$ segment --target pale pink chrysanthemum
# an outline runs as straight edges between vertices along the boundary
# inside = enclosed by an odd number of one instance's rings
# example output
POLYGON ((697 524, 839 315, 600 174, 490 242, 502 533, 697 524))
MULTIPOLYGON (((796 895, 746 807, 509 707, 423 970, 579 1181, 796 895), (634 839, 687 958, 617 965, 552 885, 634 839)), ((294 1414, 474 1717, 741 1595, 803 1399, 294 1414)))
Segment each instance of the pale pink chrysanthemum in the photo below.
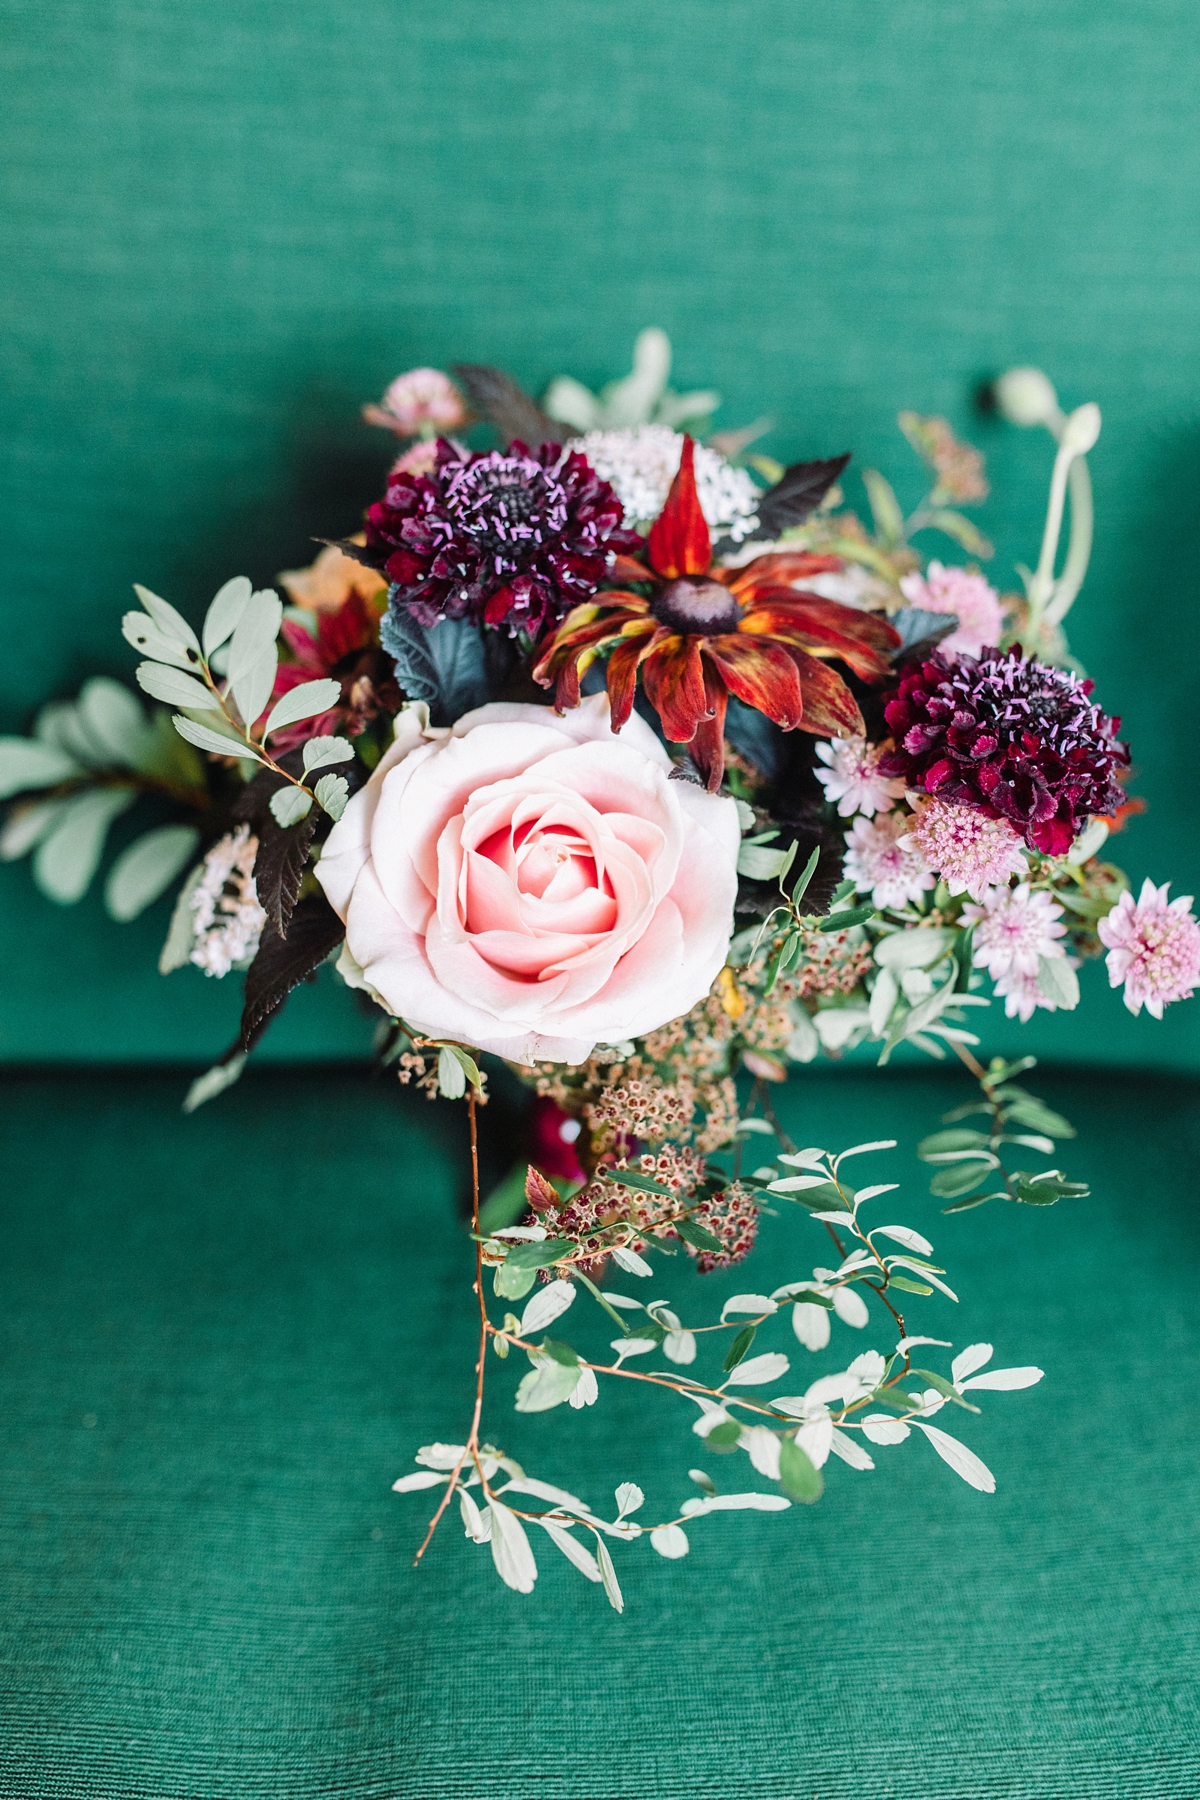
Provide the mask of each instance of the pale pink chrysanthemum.
POLYGON ((938 650, 951 657, 963 653, 977 657, 985 646, 999 646, 1003 625, 1003 616, 998 594, 982 575, 954 566, 947 567, 935 560, 929 563, 925 576, 914 573, 900 579, 901 590, 912 606, 925 610, 956 615, 959 623, 955 631, 939 643, 938 650))
POLYGON ((1020 836, 1005 818, 990 818, 975 809, 934 797, 921 807, 910 830, 902 842, 918 851, 926 865, 940 874, 953 896, 966 892, 972 901, 981 902, 990 887, 1007 886, 1012 875, 1025 875, 1028 871, 1020 836))
POLYGON ((380 405, 364 406, 363 413, 370 423, 382 425, 402 436, 410 435, 435 436, 447 433, 466 422, 467 410, 463 395, 450 378, 440 370, 423 367, 410 370, 393 380, 386 389, 380 405))
POLYGON ((992 888, 981 903, 966 905, 962 917, 974 926, 973 961, 976 967, 986 968, 995 981, 1013 974, 1036 979, 1039 957, 1058 958, 1066 954, 1059 940, 1066 936, 1066 928, 1061 922, 1064 910, 1044 891, 1033 891, 1025 882, 1014 888, 992 888))
POLYGON ((1124 986, 1125 1005, 1136 1017, 1143 1004, 1152 1017, 1161 1020, 1163 1005, 1190 997, 1200 980, 1200 926, 1191 913, 1192 895, 1168 901, 1169 882, 1159 888, 1146 878, 1136 904, 1129 890, 1123 893, 1116 907, 1098 922, 1098 934, 1108 949, 1106 960, 1111 987, 1124 986))
POLYGON ((911 822, 910 815, 899 812, 871 819, 859 817, 846 835, 845 875, 854 880, 858 891, 871 893, 874 904, 881 908, 901 908, 934 886, 935 878, 916 850, 900 844, 911 822))
POLYGON ((1057 1010, 1056 1002, 1042 992, 1036 977, 1013 970, 994 982, 994 997, 1005 999, 1005 1015, 1010 1018, 1017 1017, 1023 1022, 1028 1022, 1038 1007, 1052 1011, 1057 1010))
POLYGON ((887 809, 890 801, 900 798, 906 789, 903 779, 881 776, 878 766, 881 749, 859 735, 816 742, 817 755, 828 767, 815 769, 816 778, 823 785, 827 801, 836 801, 838 813, 845 818, 857 813, 870 816, 887 809))

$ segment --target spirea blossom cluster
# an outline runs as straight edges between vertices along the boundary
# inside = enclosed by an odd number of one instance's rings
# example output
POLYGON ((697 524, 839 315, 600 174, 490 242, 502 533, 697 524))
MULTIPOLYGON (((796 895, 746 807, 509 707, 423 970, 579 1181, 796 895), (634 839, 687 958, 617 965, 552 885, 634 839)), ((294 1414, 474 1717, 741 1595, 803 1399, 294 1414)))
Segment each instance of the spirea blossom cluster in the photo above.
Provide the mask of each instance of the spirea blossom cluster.
POLYGON ((267 917, 257 898, 253 871, 259 843, 245 823, 213 845, 204 858, 202 875, 189 896, 194 938, 189 960, 211 977, 225 977, 231 969, 254 959, 267 917))
MULTIPOLYGON (((640 525, 653 521, 661 511, 681 460, 685 436, 662 425, 646 424, 627 430, 593 431, 571 441, 570 448, 581 453, 599 476, 611 484, 621 501, 628 519, 640 525)), ((698 444, 695 450, 695 479, 701 510, 714 537, 728 537, 738 545, 758 526, 757 509, 761 491, 747 472, 732 465, 715 450, 698 444)))

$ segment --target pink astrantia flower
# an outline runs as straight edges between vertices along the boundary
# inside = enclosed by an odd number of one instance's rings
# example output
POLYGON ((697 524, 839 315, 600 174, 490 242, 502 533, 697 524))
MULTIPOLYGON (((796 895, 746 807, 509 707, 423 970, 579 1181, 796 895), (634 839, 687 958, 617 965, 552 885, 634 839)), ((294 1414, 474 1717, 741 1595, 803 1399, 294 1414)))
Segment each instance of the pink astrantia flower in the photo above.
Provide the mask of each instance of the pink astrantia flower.
POLYGON ((924 610, 957 615, 959 627, 939 644, 939 650, 950 658, 962 653, 978 656, 984 647, 999 645, 1003 624, 1003 616, 997 593, 982 575, 955 566, 947 567, 935 560, 930 562, 924 578, 916 572, 901 579, 900 587, 910 605, 924 610))
POLYGON ((1028 873, 1021 837, 1005 819, 992 819, 972 808, 933 797, 919 810, 911 831, 901 840, 903 847, 916 849, 925 864, 943 877, 952 895, 967 893, 972 901, 982 902, 989 887, 1007 887, 1011 876, 1028 873))
POLYGON ((846 837, 845 875, 854 880, 858 892, 870 891, 875 905, 882 908, 899 908, 918 899, 921 894, 934 886, 935 878, 915 849, 901 844, 912 818, 908 815, 899 812, 870 820, 859 817, 846 837))
POLYGON ((836 801, 838 813, 843 817, 859 814, 870 816, 887 809, 890 801, 901 797, 906 789, 902 779, 883 776, 877 768, 881 751, 861 736, 851 736, 816 743, 817 756, 828 766, 814 771, 825 792, 827 801, 836 801))
POLYGON ((1123 893, 1116 907, 1098 922, 1098 934, 1108 949, 1106 962, 1112 987, 1124 985, 1125 1005, 1137 1016, 1143 1004, 1154 1019, 1161 1019, 1164 1004, 1190 997, 1200 980, 1200 926, 1191 913, 1192 895, 1168 901, 1169 882, 1159 888, 1146 878, 1136 905, 1130 892, 1123 893))
POLYGON ((1045 892, 1035 892, 1024 882, 1015 889, 1000 887, 990 889, 981 903, 966 905, 963 918, 974 925, 973 964, 986 969, 994 980, 996 996, 1005 998, 1007 1016, 1027 1021, 1038 1007, 1055 1010, 1055 1002, 1043 994, 1038 985, 1039 958, 1054 959, 1066 955, 1061 940, 1067 932, 1061 921, 1064 910, 1045 892))
POLYGON ((403 436, 418 434, 431 437, 445 434, 464 423, 467 417, 467 408, 462 394, 449 377, 439 370, 424 367, 407 371, 390 383, 384 394, 380 405, 364 407, 364 416, 372 423, 384 426, 403 436))

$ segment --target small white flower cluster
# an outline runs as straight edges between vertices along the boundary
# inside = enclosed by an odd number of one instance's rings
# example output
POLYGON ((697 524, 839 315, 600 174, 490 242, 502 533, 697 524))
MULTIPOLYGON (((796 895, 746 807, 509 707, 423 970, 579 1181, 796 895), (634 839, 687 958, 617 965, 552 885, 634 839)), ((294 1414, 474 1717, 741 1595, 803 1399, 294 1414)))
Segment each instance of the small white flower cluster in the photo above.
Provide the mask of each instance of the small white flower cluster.
POLYGON ((253 873, 258 841, 244 824, 234 833, 225 834, 206 854, 202 876, 188 898, 193 914, 194 943, 189 960, 210 976, 222 977, 254 957, 267 916, 258 902, 253 873))
MULTIPOLYGON (((614 487, 630 523, 641 528, 651 523, 660 513, 681 460, 684 436, 664 425, 648 424, 625 430, 592 431, 570 441, 568 449, 582 453, 599 476, 614 487)), ((715 451, 697 443, 694 464, 698 496, 703 514, 714 536, 727 536, 739 544, 758 526, 757 507, 761 492, 746 471, 734 467, 715 451)))

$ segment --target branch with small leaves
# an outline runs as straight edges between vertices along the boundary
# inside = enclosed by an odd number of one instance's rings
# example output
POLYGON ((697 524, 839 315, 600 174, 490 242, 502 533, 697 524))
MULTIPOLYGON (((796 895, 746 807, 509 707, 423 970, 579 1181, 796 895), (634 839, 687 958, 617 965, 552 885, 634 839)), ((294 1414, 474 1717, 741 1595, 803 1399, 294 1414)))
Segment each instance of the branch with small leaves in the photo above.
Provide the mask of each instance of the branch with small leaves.
POLYGON ((1069 1122, 1012 1079, 1036 1065, 1036 1058, 1027 1056, 1010 1063, 995 1057, 986 1070, 965 1052, 961 1054, 980 1082, 981 1098, 956 1107, 942 1116, 946 1129, 922 1139, 917 1152, 921 1159, 939 1168, 931 1183, 931 1194, 950 1201, 946 1214, 968 1210, 995 1198, 1045 1207, 1065 1198, 1085 1198, 1091 1193, 1087 1184, 1068 1180, 1060 1169, 1006 1171, 1001 1160, 1006 1146, 1017 1145, 1049 1156, 1055 1152, 1055 1139, 1071 1139, 1077 1134, 1069 1122), (962 1126, 959 1122, 982 1112, 990 1121, 986 1131, 962 1126), (991 1180, 1003 1184, 981 1194, 973 1191, 991 1180))
POLYGON ((350 794, 345 776, 317 773, 353 759, 354 747, 342 738, 327 736, 309 738, 303 746, 303 779, 292 775, 267 751, 272 734, 329 710, 341 697, 340 681, 321 678, 292 687, 276 703, 259 726, 273 694, 278 666, 278 639, 283 613, 282 603, 272 590, 254 591, 246 577, 234 577, 219 590, 207 612, 200 640, 172 605, 139 585, 134 588, 146 611, 126 614, 121 625, 126 640, 148 658, 137 667, 137 683, 152 697, 181 709, 173 718, 175 729, 187 742, 211 754, 255 762, 275 773, 284 784, 270 797, 271 812, 281 828, 296 824, 308 815, 315 800, 333 821, 340 818, 350 794))
MULTIPOLYGON (((526 1527, 536 1528, 621 1611, 625 1604, 609 1544, 647 1539, 659 1555, 677 1560, 691 1549, 686 1526, 717 1512, 782 1511, 820 1499, 830 1455, 861 1472, 876 1466, 862 1439, 876 1447, 898 1444, 917 1431, 958 1475, 982 1493, 995 1491, 993 1474, 968 1446, 928 1421, 948 1403, 976 1414, 967 1390, 1032 1387, 1043 1375, 1033 1366, 980 1373, 993 1354, 990 1344, 971 1345, 953 1359, 949 1377, 912 1365, 913 1349, 947 1341, 910 1335, 889 1294, 927 1296, 936 1289, 956 1301, 923 1235, 901 1224, 867 1227, 860 1210, 898 1184, 873 1184, 856 1191, 842 1177, 847 1159, 894 1148, 894 1139, 855 1146, 837 1155, 821 1149, 783 1150, 775 1160, 789 1171, 762 1183, 766 1192, 796 1202, 828 1230, 841 1264, 786 1283, 770 1294, 740 1294, 726 1301, 716 1323, 685 1325, 664 1299, 643 1302, 603 1288, 582 1269, 576 1245, 549 1238, 541 1226, 509 1227, 489 1237, 480 1232, 475 1087, 466 1092, 472 1151, 474 1260, 479 1332, 471 1424, 464 1443, 433 1443, 417 1451, 417 1469, 393 1484, 400 1494, 442 1488, 440 1499, 415 1558, 419 1563, 455 1494, 467 1540, 490 1546, 496 1572, 516 1592, 532 1592, 539 1571, 526 1527), (634 1520, 646 1499, 634 1481, 618 1484, 611 1520, 565 1489, 529 1475, 517 1461, 481 1437, 489 1343, 501 1362, 520 1350, 531 1365, 516 1387, 515 1408, 522 1414, 549 1413, 565 1403, 575 1409, 597 1403, 601 1376, 673 1392, 699 1409, 691 1429, 711 1454, 745 1450, 755 1471, 776 1485, 773 1491, 720 1492, 706 1469, 687 1471, 699 1491, 653 1525, 634 1520), (842 1371, 820 1377, 802 1392, 765 1401, 742 1391, 777 1384, 790 1368, 789 1356, 777 1349, 750 1354, 759 1330, 789 1308, 794 1335, 807 1350, 821 1349, 830 1341, 830 1317, 861 1330, 870 1318, 859 1287, 879 1298, 900 1332, 894 1351, 864 1351, 842 1371), (622 1333, 611 1342, 616 1361, 592 1360, 546 1330, 566 1314, 582 1291, 622 1333), (489 1318, 482 1281, 491 1264, 497 1295, 519 1299, 542 1271, 550 1277, 529 1299, 520 1318, 508 1311, 499 1326, 489 1318), (719 1333, 731 1337, 716 1381, 703 1382, 682 1371, 697 1360, 700 1339, 719 1333), (674 1368, 645 1370, 626 1365, 660 1349, 674 1368), (529 1498, 549 1503, 547 1511, 530 1508, 529 1498)), ((651 1264, 628 1248, 636 1228, 615 1227, 612 1261, 633 1276, 652 1277, 651 1264)), ((655 1227, 684 1233, 687 1210, 655 1227)))

